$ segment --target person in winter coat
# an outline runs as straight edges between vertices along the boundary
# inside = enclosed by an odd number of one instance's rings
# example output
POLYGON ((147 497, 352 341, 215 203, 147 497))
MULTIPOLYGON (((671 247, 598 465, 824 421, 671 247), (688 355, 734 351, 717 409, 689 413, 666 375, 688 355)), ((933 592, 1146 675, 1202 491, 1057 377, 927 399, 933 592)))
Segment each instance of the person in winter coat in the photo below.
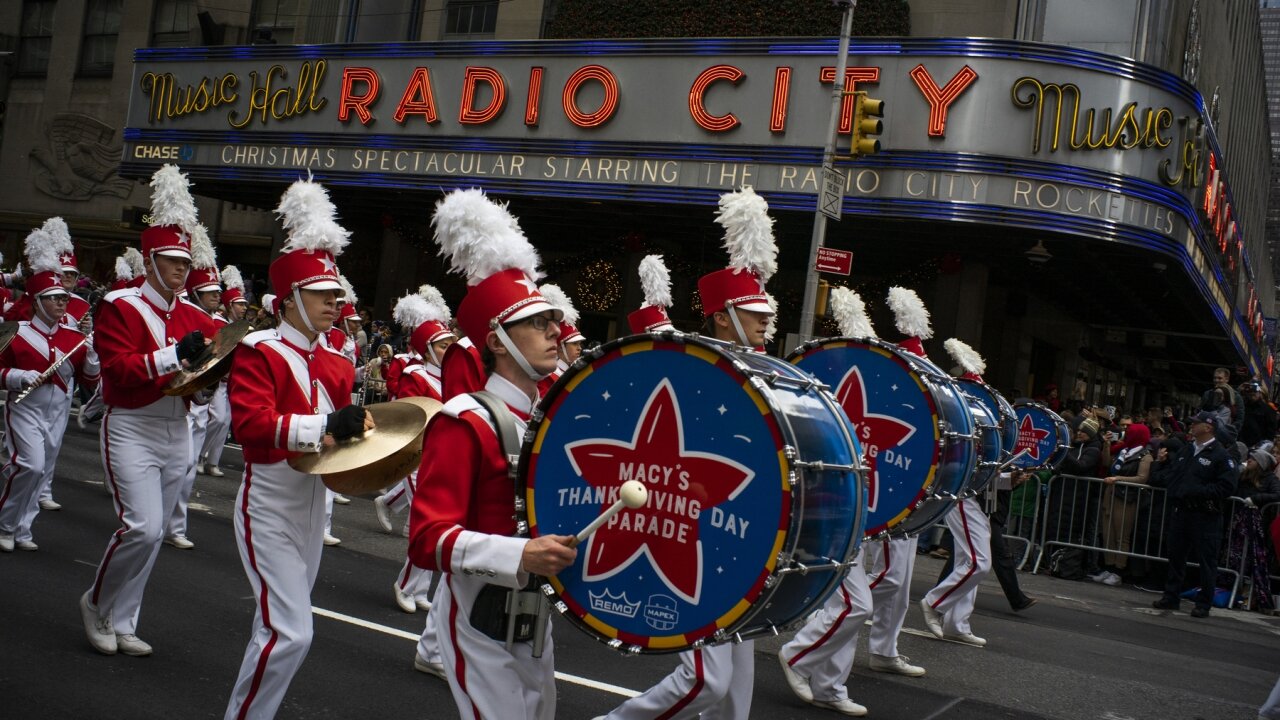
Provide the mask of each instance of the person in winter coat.
POLYGON ((1131 485, 1148 485, 1153 458, 1149 448, 1150 432, 1147 425, 1136 423, 1127 427, 1119 449, 1104 480, 1107 486, 1102 496, 1104 546, 1121 552, 1105 553, 1103 571, 1108 574, 1101 581, 1110 585, 1118 584, 1128 565, 1128 556, 1120 553, 1130 553, 1133 526, 1136 519, 1139 494, 1142 490, 1131 485))

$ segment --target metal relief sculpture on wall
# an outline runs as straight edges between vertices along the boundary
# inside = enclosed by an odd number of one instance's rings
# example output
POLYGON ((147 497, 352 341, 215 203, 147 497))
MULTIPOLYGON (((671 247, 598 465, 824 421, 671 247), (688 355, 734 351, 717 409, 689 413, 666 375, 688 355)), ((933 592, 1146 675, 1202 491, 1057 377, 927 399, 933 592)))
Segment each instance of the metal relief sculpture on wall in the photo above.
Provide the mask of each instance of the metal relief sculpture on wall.
POLYGON ((132 182, 117 175, 123 148, 115 139, 116 129, 90 116, 77 113, 60 113, 54 116, 47 129, 48 146, 32 148, 30 155, 34 185, 42 192, 60 200, 86 201, 102 195, 126 198, 132 189, 132 182))

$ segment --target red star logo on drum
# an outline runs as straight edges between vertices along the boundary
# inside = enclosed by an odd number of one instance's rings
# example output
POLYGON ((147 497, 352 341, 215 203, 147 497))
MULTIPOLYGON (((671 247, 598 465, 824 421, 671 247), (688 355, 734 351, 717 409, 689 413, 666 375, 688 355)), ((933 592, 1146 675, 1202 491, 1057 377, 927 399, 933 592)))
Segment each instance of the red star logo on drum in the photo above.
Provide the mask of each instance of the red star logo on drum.
POLYGON ((1030 457, 1036 460, 1040 460, 1039 443, 1049 435, 1049 431, 1035 427, 1030 415, 1024 415, 1019 426, 1017 440, 1014 450, 1015 454, 1025 449, 1030 457))
POLYGON ((879 454, 904 442, 914 434, 915 427, 891 416, 869 412, 863 379, 858 368, 853 367, 838 386, 836 398, 853 425, 855 436, 862 445, 868 470, 868 509, 874 511, 877 503, 879 481, 876 462, 879 454))
POLYGON ((624 509, 590 538, 585 549, 584 578, 587 582, 607 578, 624 570, 644 554, 661 579, 675 593, 690 603, 698 604, 702 583, 702 550, 699 535, 699 516, 738 496, 755 476, 752 470, 728 458, 710 453, 687 451, 684 446, 683 419, 671 383, 664 379, 655 389, 641 412, 631 442, 608 439, 587 439, 568 444, 565 449, 576 472, 592 487, 605 489, 606 497, 601 513, 617 499, 618 488, 628 479, 642 480, 650 492, 646 506, 635 510, 624 509))

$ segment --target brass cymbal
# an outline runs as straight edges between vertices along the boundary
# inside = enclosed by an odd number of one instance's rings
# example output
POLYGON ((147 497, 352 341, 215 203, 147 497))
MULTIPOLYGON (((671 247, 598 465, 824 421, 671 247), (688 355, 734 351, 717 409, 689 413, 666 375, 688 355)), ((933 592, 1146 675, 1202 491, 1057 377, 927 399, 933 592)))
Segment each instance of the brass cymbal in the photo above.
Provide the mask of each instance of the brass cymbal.
POLYGON ((319 475, 329 488, 342 493, 362 494, 376 490, 407 475, 413 468, 421 452, 423 431, 428 421, 427 412, 417 404, 399 401, 372 404, 365 408, 373 417, 375 428, 357 437, 342 441, 317 453, 308 453, 289 459, 289 465, 300 472, 319 475))
POLYGON ((19 328, 19 323, 15 322, 0 322, 0 352, 5 351, 16 335, 19 328))
POLYGON ((241 320, 221 327, 201 354, 193 361, 189 363, 189 367, 176 373, 164 390, 164 395, 175 396, 187 396, 211 386, 230 372, 233 352, 244 337, 254 330, 253 326, 248 320, 241 320))
MULTIPOLYGON (((424 429, 401 450, 385 458, 354 470, 323 475, 321 479, 329 489, 339 493, 359 495, 374 492, 403 478, 419 467, 423 448, 424 429)), ((421 408, 427 415, 427 423, 444 406, 433 398, 411 397, 397 400, 390 403, 408 403, 421 408)))

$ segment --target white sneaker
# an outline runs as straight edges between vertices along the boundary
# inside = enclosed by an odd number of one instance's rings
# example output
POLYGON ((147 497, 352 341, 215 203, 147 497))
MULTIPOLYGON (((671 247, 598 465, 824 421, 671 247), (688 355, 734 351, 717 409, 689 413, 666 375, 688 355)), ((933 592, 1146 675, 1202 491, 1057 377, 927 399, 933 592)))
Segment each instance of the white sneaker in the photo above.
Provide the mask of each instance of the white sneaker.
POLYGON ((1102 580, 1102 583, 1109 586, 1115 586, 1121 583, 1122 580, 1120 576, 1114 573, 1107 571, 1107 577, 1102 580))
POLYGON ((393 584, 393 591, 396 604, 403 612, 411 614, 417 611, 417 606, 412 596, 402 590, 398 582, 393 584))
POLYGON ((325 534, 323 537, 323 544, 326 546, 338 546, 342 541, 338 538, 329 534, 325 534))
POLYGON ((447 680, 443 664, 438 662, 431 662, 424 659, 416 653, 413 664, 414 670, 436 677, 443 680, 447 680))
POLYGON ((87 420, 85 411, 83 405, 82 405, 76 415, 76 423, 81 430, 87 430, 87 420))
POLYGON ((1100 570, 1099 572, 1085 576, 1089 581, 1103 583, 1109 574, 1106 570, 1100 570))
POLYGON ((929 604, 925 598, 921 598, 920 604, 927 629, 936 637, 940 639, 944 637, 943 629, 942 625, 943 621, 942 615, 929 604))
POLYGON ((971 633, 961 633, 963 634, 948 635, 944 636, 944 639, 971 645, 977 647, 982 647, 986 645, 986 640, 971 633))
POLYGON ((378 523, 386 533, 390 534, 394 533, 394 526, 391 521, 390 510, 386 503, 385 495, 379 495, 374 500, 374 508, 378 523))
POLYGON ((179 549, 190 549, 194 547, 194 543, 184 536, 182 535, 173 535, 168 537, 163 541, 167 544, 179 549))
POLYGON ((203 463, 197 463, 195 467, 196 473, 198 475, 206 475, 206 465, 203 463))
POLYGON ((334 503, 341 505, 348 505, 351 501, 348 497, 344 495, 339 493, 334 493, 334 503))
POLYGON ((212 477, 221 478, 225 476, 225 472, 221 470, 218 466, 214 465, 207 465, 207 474, 212 477))
POLYGON ((795 695, 805 702, 813 703, 814 700, 811 687, 807 678, 801 676, 793 670, 780 650, 777 657, 785 679, 795 695))
POLYGON ((15 542, 15 547, 20 550, 27 551, 37 551, 39 548, 37 544, 29 540, 15 542))
POLYGON ((136 657, 144 657, 152 654, 153 648, 147 643, 134 634, 117 634, 116 639, 119 652, 125 655, 136 657))
POLYGON ((847 698, 836 701, 809 700, 810 704, 819 707, 825 708, 849 716, 859 717, 867 715, 868 711, 866 707, 858 704, 847 698))
POLYGON ((408 520, 407 518, 401 529, 401 536, 407 539, 410 535, 410 529, 408 520))
POLYGON ((919 677, 926 674, 926 670, 920 666, 911 665, 906 657, 900 655, 891 657, 871 654, 869 666, 871 670, 898 674, 910 677, 919 677))
POLYGON ((0 534, 0 551, 8 553, 9 552, 13 552, 15 545, 14 534, 0 534))
POLYGON ((48 511, 56 511, 62 508, 61 504, 52 499, 43 499, 39 501, 40 509, 48 511))
POLYGON ((431 601, 425 598, 415 598, 415 603, 418 609, 422 611, 427 612, 431 610, 432 606, 431 601))
POLYGON ((100 617, 98 611, 90 606, 89 601, 90 591, 86 591, 81 597, 79 602, 82 620, 88 641, 99 653, 106 655, 114 655, 117 651, 117 640, 110 617, 100 617))

